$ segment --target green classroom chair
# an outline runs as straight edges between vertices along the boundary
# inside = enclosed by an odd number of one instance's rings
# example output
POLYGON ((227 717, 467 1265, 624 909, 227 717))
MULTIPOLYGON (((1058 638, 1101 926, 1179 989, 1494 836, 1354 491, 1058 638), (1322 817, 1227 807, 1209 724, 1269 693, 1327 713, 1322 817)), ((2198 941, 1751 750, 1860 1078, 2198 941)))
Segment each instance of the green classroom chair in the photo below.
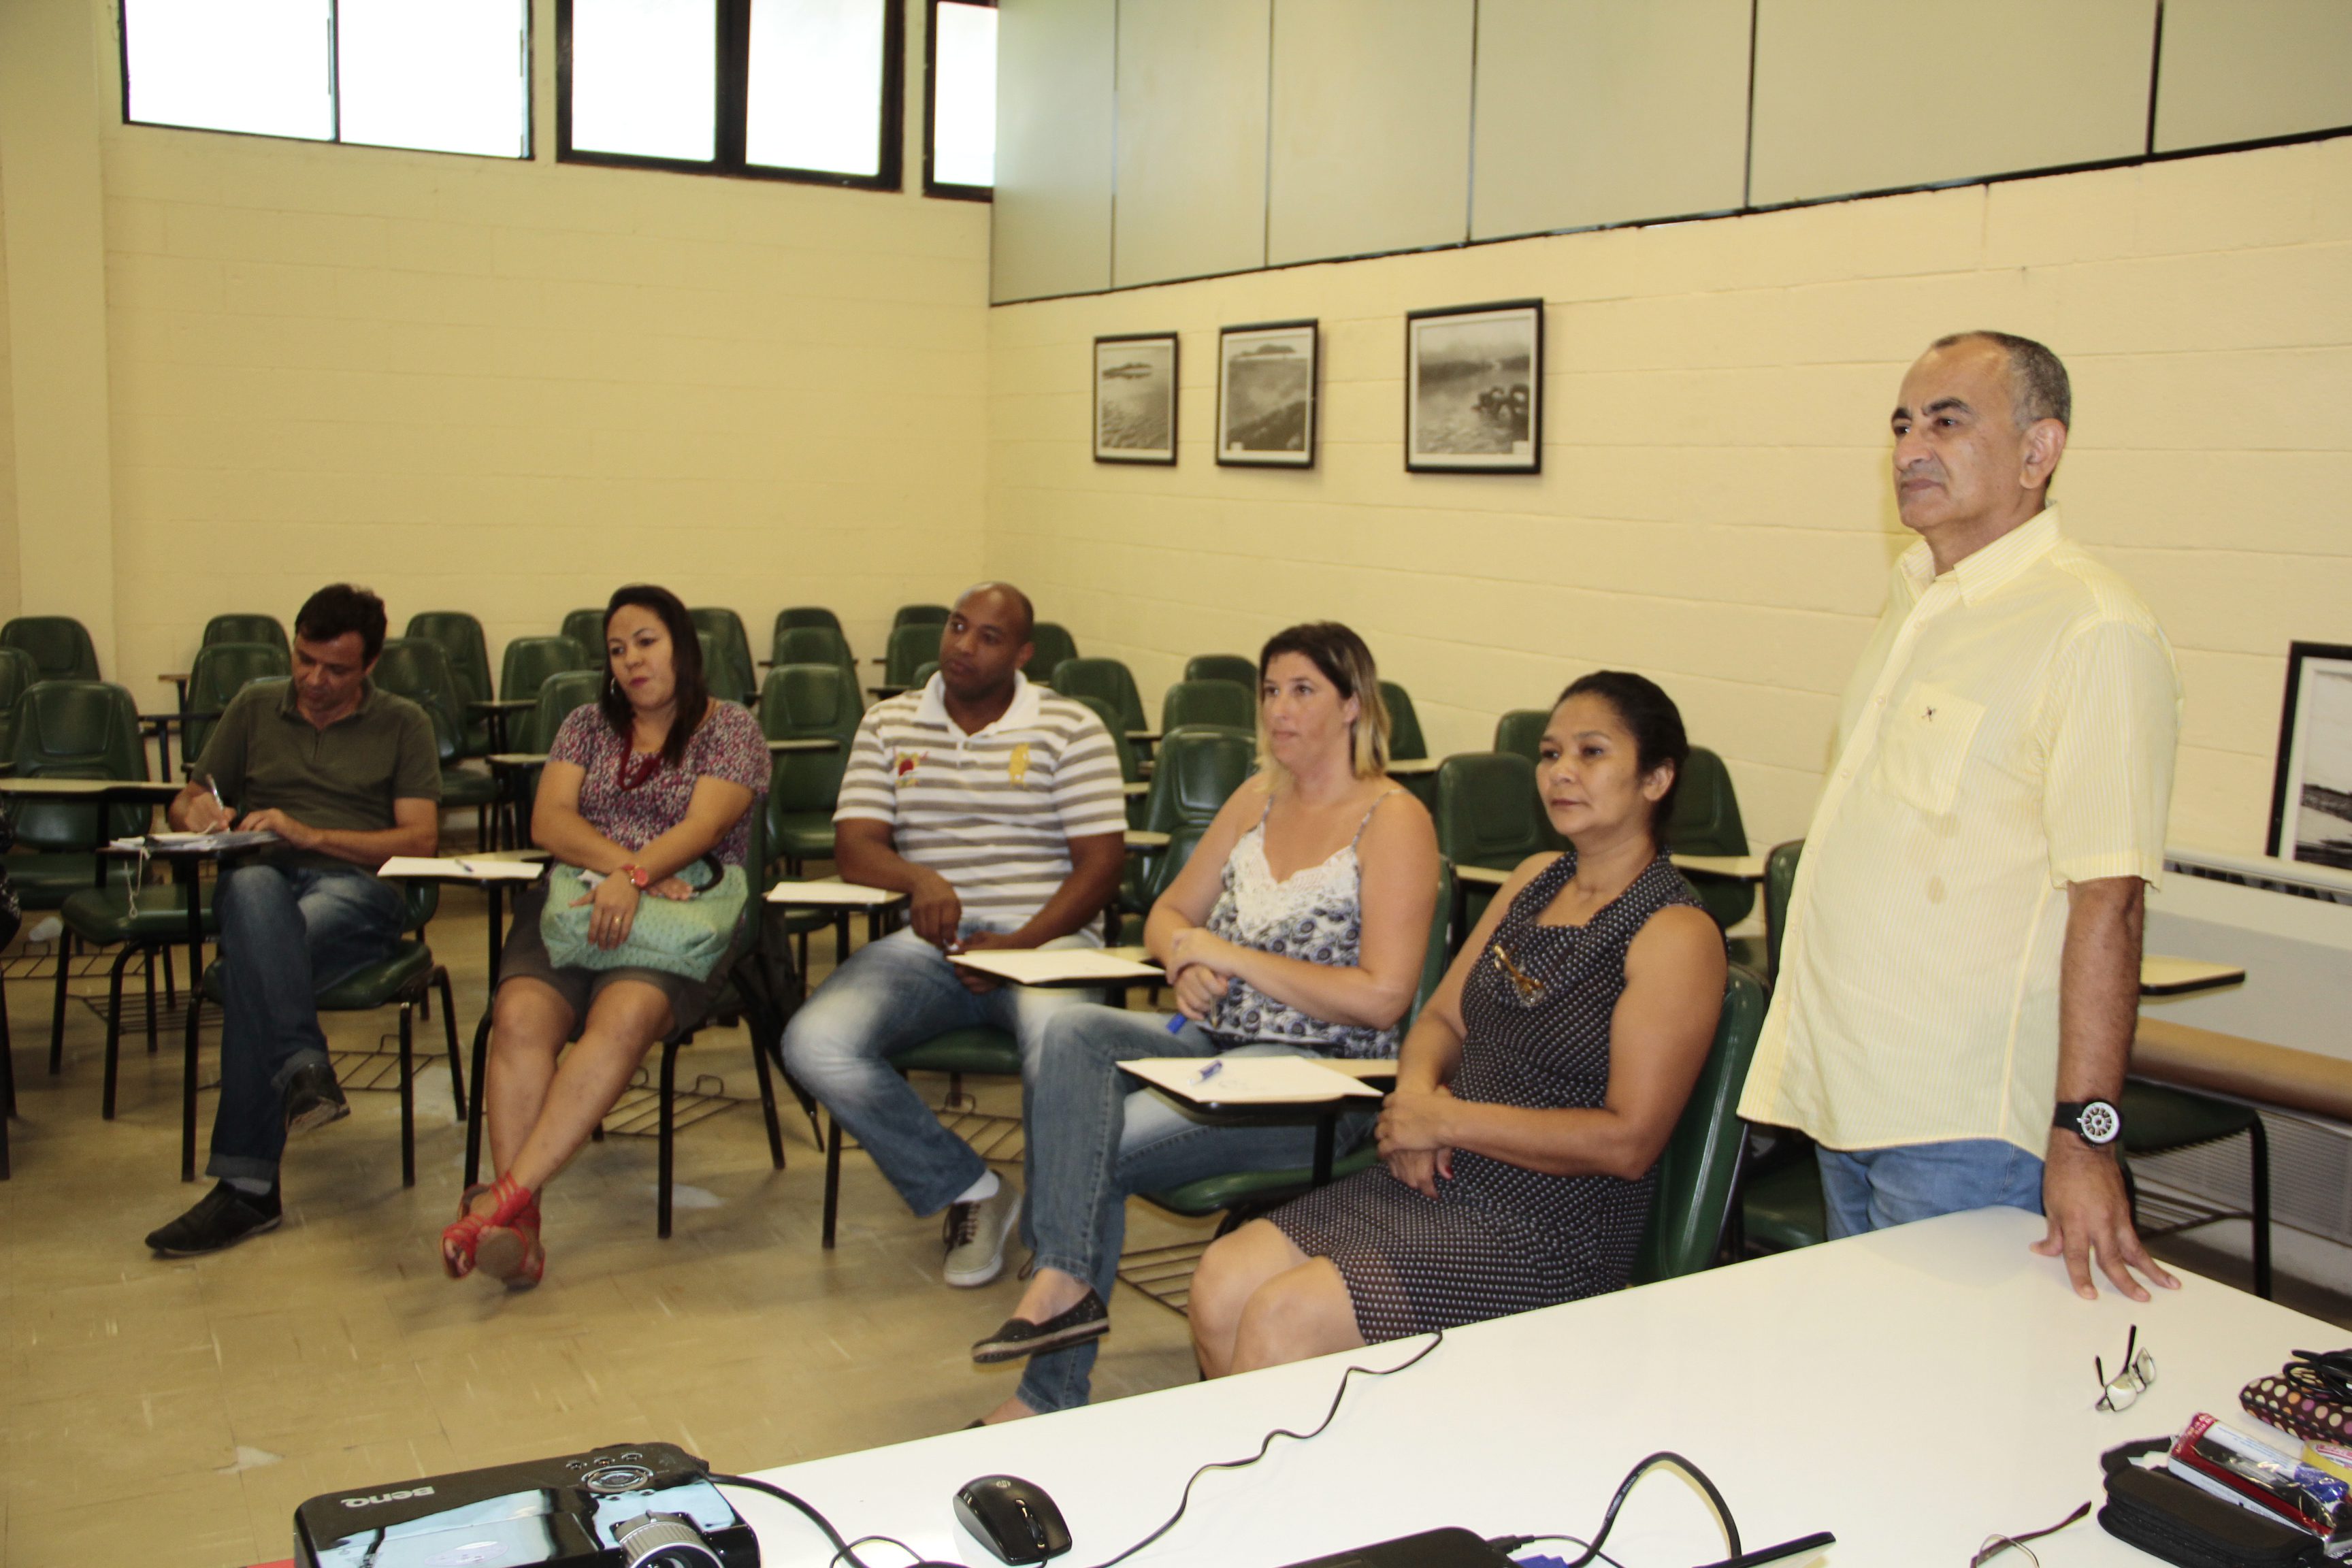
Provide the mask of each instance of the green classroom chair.
POLYGON ((1129 828, 1141 827, 1143 808, 1148 789, 1129 787, 1143 784, 1143 773, 1137 748, 1120 726, 1116 710, 1099 698, 1082 696, 1073 699, 1092 710, 1104 725, 1118 762, 1129 828))
POLYGON ((911 622, 896 627, 891 632, 887 650, 882 686, 906 689, 915 685, 914 673, 918 666, 939 656, 941 633, 938 623, 911 622))
POLYGON ((1183 676, 1186 680, 1218 679, 1234 681, 1255 694, 1259 685, 1258 670, 1255 662, 1240 656, 1226 654, 1195 655, 1187 661, 1183 676))
POLYGON ((774 667, 805 664, 827 664, 841 669, 853 700, 858 699, 860 683, 856 664, 845 640, 837 629, 816 626, 794 626, 778 631, 772 645, 771 664, 774 667))
POLYGON ((283 680, 290 677, 290 661, 287 651, 261 642, 211 644, 200 648, 189 672, 186 712, 183 723, 183 771, 193 775, 194 767, 219 718, 240 690, 256 680, 283 680))
POLYGON ((0 626, 0 645, 22 649, 32 658, 43 680, 98 681, 101 679, 94 647, 86 627, 70 616, 18 616, 0 626))
POLYGON ((1096 695, 1112 705, 1118 714, 1123 727, 1131 732, 1149 729, 1138 688, 1127 666, 1119 660, 1098 658, 1067 658, 1053 669, 1045 683, 1055 691, 1065 696, 1096 695))
POLYGON ((15 731, 15 708, 22 694, 40 679, 37 667, 30 655, 20 648, 0 646, 0 756, 12 755, 15 731))
MULTIPOLYGON (((1741 858, 1749 852, 1730 774, 1719 756, 1705 747, 1693 746, 1682 771, 1667 833, 1668 847, 1675 854, 1741 858)), ((1727 930, 1747 917, 1755 906, 1755 885, 1746 880, 1686 871, 1685 876, 1717 924, 1727 930)), ((1763 967, 1759 952, 1756 967, 1763 967)))
POLYGON ((1549 723, 1549 710, 1513 710, 1503 714, 1497 720, 1493 742, 1494 752, 1523 756, 1532 764, 1539 762, 1542 735, 1549 723))
POLYGON ((1221 679, 1191 679, 1170 685, 1163 698, 1160 726, 1163 731, 1192 724, 1209 724, 1254 731, 1256 721, 1256 703, 1251 688, 1221 679))
POLYGON ((574 609, 566 615, 562 625, 561 635, 571 637, 601 668, 604 661, 605 638, 604 634, 605 612, 599 608, 574 609))
POLYGON ((1391 721, 1389 756, 1398 760, 1425 759, 1428 755, 1427 746, 1412 698, 1404 688, 1393 681, 1382 680, 1378 685, 1391 721))
POLYGON ((920 625, 937 626, 944 625, 951 616, 950 607, 943 605, 916 604, 902 605, 895 612, 892 623, 892 631, 909 625, 920 625))
POLYGON ((1747 1128, 1736 1112, 1766 1010, 1766 989, 1753 973, 1736 964, 1727 971, 1724 997, 1713 1044, 1685 1109, 1661 1156, 1652 1206, 1628 1282, 1639 1286, 1712 1268, 1723 1249, 1738 1193, 1747 1128))
MULTIPOLYGON (((1508 872, 1536 853, 1565 847, 1549 823, 1537 788, 1534 768, 1518 755, 1494 752, 1449 755, 1437 769, 1433 819, 1441 852, 1451 865, 1508 872)), ((1466 941, 1495 889, 1456 883, 1453 942, 1456 949, 1466 941)))
POLYGON ((772 666, 762 684, 758 710, 763 734, 770 740, 828 738, 839 741, 845 749, 854 741, 861 718, 853 679, 835 664, 795 663, 772 666))
POLYGON ((758 701, 758 684, 745 626, 735 610, 716 606, 703 606, 688 611, 698 631, 708 636, 709 656, 706 658, 705 678, 708 689, 715 695, 749 706, 758 701))
POLYGON ((1080 656, 1073 636, 1058 623, 1041 621, 1034 626, 1031 640, 1033 654, 1026 669, 1030 679, 1051 686, 1051 675, 1062 662, 1080 656))
POLYGON ((273 647, 281 657, 290 659, 290 649, 284 626, 275 616, 262 614, 226 614, 214 616, 205 625, 200 646, 205 647, 226 643, 263 643, 273 647))
POLYGON ((403 638, 429 640, 441 647, 457 686, 451 693, 450 712, 457 725, 458 755, 474 758, 485 754, 491 745, 488 716, 475 711, 470 704, 489 700, 495 695, 485 637, 478 618, 462 611, 419 612, 410 617, 403 638))
POLYGON ((489 774, 457 766, 462 753, 461 694, 464 689, 439 640, 423 637, 387 638, 372 678, 379 688, 418 703, 433 724, 441 772, 441 805, 444 809, 471 807, 477 812, 478 840, 487 847, 492 841, 488 814, 501 800, 498 782, 489 774))

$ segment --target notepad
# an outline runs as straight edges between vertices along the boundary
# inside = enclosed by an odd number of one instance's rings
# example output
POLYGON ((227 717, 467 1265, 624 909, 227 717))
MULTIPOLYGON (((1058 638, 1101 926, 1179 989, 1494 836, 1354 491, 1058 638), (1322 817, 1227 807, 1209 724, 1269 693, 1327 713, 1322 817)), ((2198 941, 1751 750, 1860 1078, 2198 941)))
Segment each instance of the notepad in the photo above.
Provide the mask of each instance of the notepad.
POLYGON ((764 895, 766 901, 785 905, 855 908, 880 907, 904 899, 908 896, 897 890, 848 883, 838 880, 817 880, 810 881, 780 881, 764 895))
POLYGON ((397 857, 387 859, 377 870, 377 876, 394 879, 407 878, 457 879, 482 881, 528 881, 537 879, 544 867, 540 864, 517 860, 466 858, 423 858, 397 857))
POLYGON ((1118 1063, 1120 1068, 1190 1102, 1204 1105, 1317 1103, 1350 1096, 1379 1100, 1381 1091, 1312 1058, 1279 1055, 1245 1057, 1140 1058, 1118 1063))
POLYGON ((110 847, 126 850, 227 850, 268 846, 282 842, 280 836, 271 830, 208 832, 169 831, 110 840, 110 847))
POLYGON ((1021 985, 1078 984, 1119 981, 1160 981, 1165 977, 1158 966, 1112 955, 1092 947, 1027 950, 992 950, 949 956, 951 963, 1021 985))

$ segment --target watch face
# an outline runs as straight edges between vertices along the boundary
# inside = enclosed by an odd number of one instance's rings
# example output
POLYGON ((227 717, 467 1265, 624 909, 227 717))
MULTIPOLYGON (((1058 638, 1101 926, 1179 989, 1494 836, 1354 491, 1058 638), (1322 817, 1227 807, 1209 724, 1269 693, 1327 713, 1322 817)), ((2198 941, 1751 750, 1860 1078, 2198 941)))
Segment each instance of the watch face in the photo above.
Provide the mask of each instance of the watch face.
POLYGON ((2094 1100, 2085 1105, 2077 1118, 2077 1130, 2087 1142, 2102 1145, 2111 1142, 2118 1136, 2120 1130, 2120 1116, 2114 1106, 2103 1100, 2094 1100))

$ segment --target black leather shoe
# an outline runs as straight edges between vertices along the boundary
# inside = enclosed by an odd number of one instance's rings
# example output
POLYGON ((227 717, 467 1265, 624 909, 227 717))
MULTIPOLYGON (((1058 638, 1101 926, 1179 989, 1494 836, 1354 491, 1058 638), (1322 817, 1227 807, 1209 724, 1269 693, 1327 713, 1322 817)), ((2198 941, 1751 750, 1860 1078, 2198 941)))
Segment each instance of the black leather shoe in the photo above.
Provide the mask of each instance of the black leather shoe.
POLYGON ((319 1061, 298 1069, 284 1089, 285 1128, 289 1136, 311 1131, 350 1115, 349 1108, 330 1064, 319 1061))
POLYGON ((1077 1304, 1040 1324, 1015 1317, 1007 1320, 993 1334, 973 1344, 972 1360, 983 1364, 1013 1360, 1068 1346, 1106 1334, 1108 1329, 1107 1306, 1098 1293, 1090 1288, 1077 1304))
POLYGON ((146 1236, 145 1244, 163 1257, 193 1257, 215 1252, 245 1239, 278 1228, 282 1221, 281 1201, 276 1187, 264 1194, 246 1194, 224 1181, 183 1215, 146 1236))

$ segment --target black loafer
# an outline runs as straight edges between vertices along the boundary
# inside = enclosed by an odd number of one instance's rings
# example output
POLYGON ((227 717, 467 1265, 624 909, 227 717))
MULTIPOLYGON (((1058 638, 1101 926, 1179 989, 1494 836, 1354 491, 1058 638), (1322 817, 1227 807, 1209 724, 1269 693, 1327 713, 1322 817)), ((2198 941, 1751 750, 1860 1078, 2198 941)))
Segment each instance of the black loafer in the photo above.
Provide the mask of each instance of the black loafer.
POLYGON ((278 1228, 282 1221, 282 1205, 277 1189, 260 1195, 244 1194, 224 1181, 182 1216, 149 1234, 144 1241, 159 1257, 197 1257, 218 1251, 249 1237, 278 1228))
POLYGON ((310 1063, 296 1071, 284 1090, 284 1112, 286 1130, 289 1136, 307 1132, 348 1116, 351 1111, 329 1063, 310 1063))
POLYGON ((1000 1363, 1057 1349, 1101 1336, 1108 1331, 1108 1308, 1098 1293, 1090 1289, 1076 1305, 1041 1324, 1015 1317, 1007 1320, 993 1334, 973 1344, 972 1360, 982 1364, 1000 1363))

